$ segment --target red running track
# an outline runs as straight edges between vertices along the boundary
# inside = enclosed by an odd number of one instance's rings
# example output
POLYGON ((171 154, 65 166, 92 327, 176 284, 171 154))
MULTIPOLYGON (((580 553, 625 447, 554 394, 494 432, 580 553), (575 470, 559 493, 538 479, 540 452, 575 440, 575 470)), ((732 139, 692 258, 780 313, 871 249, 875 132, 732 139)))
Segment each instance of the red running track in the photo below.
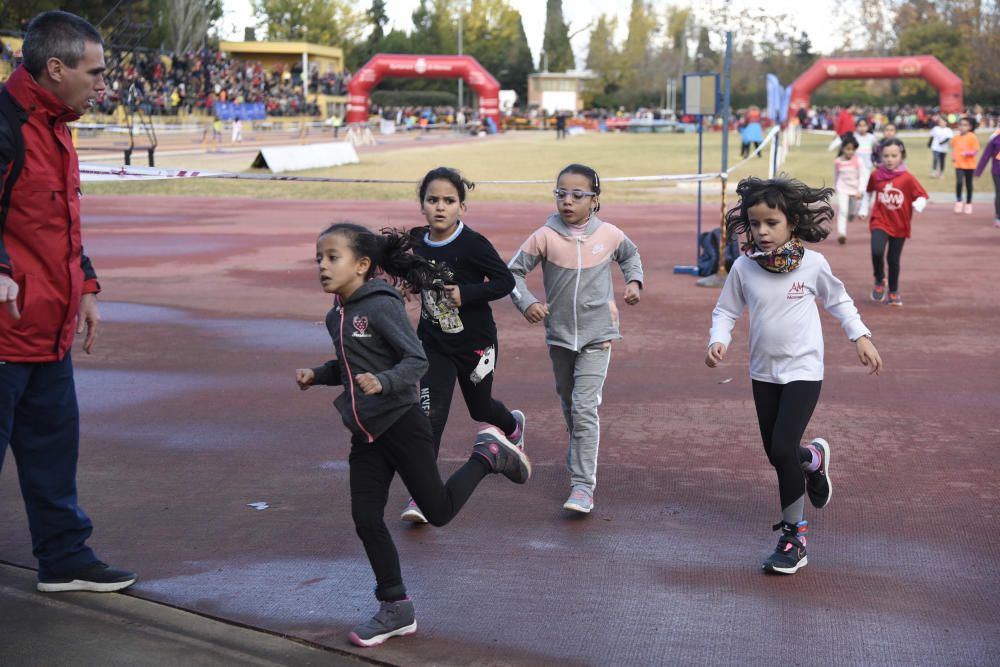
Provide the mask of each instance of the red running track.
MULTIPOLYGON (((336 389, 297 390, 292 370, 329 359, 332 347, 321 323, 330 301, 317 287, 313 259, 315 234, 328 222, 347 218, 375 226, 419 223, 415 202, 303 202, 94 196, 84 200, 85 242, 103 280, 103 319, 97 353, 75 355, 82 412, 81 500, 97 525, 92 542, 106 560, 141 571, 133 594, 395 664, 480 665, 826 664, 893 665, 994 665, 1000 652, 1000 533, 997 520, 1000 393, 1000 292, 996 288, 1000 234, 984 219, 952 216, 945 205, 930 205, 903 252, 903 309, 892 309, 865 301, 870 282, 867 229, 854 223, 847 246, 818 245, 855 297, 887 365, 882 377, 868 377, 834 321, 824 314, 828 368, 822 398, 806 436, 825 436, 833 446, 834 501, 821 512, 811 511, 810 565, 792 578, 763 576, 758 565, 776 544, 770 526, 779 516, 776 482, 759 443, 747 374, 745 318, 725 367, 711 372, 702 362, 715 290, 699 288, 671 267, 693 261, 693 206, 607 204, 604 213, 639 244, 648 276, 641 305, 622 308, 625 340, 616 345, 601 412, 603 438, 595 512, 588 517, 568 517, 560 508, 568 489, 564 430, 540 328, 529 326, 506 300, 494 305, 502 340, 495 394, 528 414, 527 445, 537 473, 525 488, 495 477, 485 481, 459 517, 444 529, 406 527, 396 520, 407 494, 397 482, 387 512, 419 618, 419 633, 364 652, 347 645, 347 630, 374 611, 372 575, 350 520, 347 491, 347 434, 330 405, 336 389)), ((473 203, 467 220, 509 257, 548 212, 547 205, 473 203)), ((34 565, 10 456, 0 487, 0 561, 34 565)), ((466 458, 475 428, 458 400, 445 436, 441 467, 448 473, 466 458)))

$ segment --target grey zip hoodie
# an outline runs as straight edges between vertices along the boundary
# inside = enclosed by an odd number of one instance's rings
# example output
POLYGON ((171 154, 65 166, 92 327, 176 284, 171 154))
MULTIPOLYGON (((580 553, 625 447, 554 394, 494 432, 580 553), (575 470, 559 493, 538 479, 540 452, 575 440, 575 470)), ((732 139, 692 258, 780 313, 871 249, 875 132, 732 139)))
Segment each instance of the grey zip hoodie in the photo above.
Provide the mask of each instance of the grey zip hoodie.
POLYGON ((345 386, 345 390, 334 402, 345 424, 353 435, 372 442, 383 433, 408 410, 419 402, 417 384, 429 366, 422 346, 407 318, 402 298, 392 286, 379 278, 366 282, 341 305, 340 298, 326 316, 326 323, 338 357, 313 370, 315 374, 314 384, 345 386), (373 373, 382 385, 381 394, 366 395, 353 378, 362 373, 373 373))
POLYGON ((626 282, 637 281, 642 285, 644 280, 640 256, 637 247, 619 228, 592 215, 582 236, 576 237, 556 213, 526 240, 509 265, 515 280, 515 288, 510 296, 522 315, 528 307, 539 301, 528 289, 525 278, 538 264, 542 262, 543 280, 549 315, 545 320, 546 343, 577 351, 592 343, 620 339, 618 310, 613 292, 611 261, 619 264, 626 282))

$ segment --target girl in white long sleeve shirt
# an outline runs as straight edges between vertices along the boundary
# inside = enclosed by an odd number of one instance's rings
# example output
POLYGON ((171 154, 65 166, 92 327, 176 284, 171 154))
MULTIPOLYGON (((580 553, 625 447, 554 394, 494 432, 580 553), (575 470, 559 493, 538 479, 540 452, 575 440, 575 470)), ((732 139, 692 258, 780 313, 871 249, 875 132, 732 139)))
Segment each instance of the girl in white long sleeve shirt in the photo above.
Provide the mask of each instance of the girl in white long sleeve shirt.
POLYGON ((823 377, 823 339, 816 299, 821 299, 827 311, 837 318, 848 338, 856 344, 859 360, 877 374, 882 362, 851 299, 822 254, 804 248, 801 241, 816 242, 826 238, 834 212, 827 201, 833 192, 830 188, 814 189, 792 179, 763 180, 748 177, 736 188, 741 202, 727 213, 728 234, 747 234, 749 240, 727 278, 713 315, 706 364, 714 368, 724 357, 730 344, 732 331, 745 306, 750 310, 750 372, 759 426, 767 456, 777 473, 783 519, 773 529, 783 531, 775 551, 763 564, 764 571, 791 575, 807 564, 806 543, 807 522, 803 520, 805 494, 817 509, 826 505, 833 493, 829 478, 830 446, 823 438, 815 438, 804 448, 800 442, 818 400, 823 377))

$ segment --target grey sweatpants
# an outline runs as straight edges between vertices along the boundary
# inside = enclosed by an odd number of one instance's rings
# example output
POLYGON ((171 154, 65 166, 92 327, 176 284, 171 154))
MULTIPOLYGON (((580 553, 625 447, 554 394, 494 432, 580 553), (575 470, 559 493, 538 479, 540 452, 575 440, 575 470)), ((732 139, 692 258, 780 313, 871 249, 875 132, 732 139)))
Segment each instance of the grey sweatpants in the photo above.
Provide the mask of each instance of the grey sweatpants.
POLYGON ((600 436, 598 408, 602 400, 602 392, 611 357, 611 343, 607 342, 588 345, 578 352, 557 346, 549 346, 557 390, 569 433, 569 447, 567 457, 567 465, 571 475, 571 484, 584 486, 593 491, 596 486, 596 473, 600 436))

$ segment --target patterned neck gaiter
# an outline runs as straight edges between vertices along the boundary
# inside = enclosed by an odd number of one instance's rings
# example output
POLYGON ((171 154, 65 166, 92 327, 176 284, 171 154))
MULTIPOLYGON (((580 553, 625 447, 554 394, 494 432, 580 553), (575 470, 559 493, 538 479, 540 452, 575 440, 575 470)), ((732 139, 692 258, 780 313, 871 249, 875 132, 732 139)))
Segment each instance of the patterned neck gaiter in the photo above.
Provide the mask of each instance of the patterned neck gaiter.
POLYGON ((759 249, 752 241, 745 246, 743 250, 748 257, 754 260, 765 270, 776 273, 786 273, 792 271, 798 267, 804 254, 804 246, 798 238, 793 237, 789 242, 771 251, 766 252, 759 249))

